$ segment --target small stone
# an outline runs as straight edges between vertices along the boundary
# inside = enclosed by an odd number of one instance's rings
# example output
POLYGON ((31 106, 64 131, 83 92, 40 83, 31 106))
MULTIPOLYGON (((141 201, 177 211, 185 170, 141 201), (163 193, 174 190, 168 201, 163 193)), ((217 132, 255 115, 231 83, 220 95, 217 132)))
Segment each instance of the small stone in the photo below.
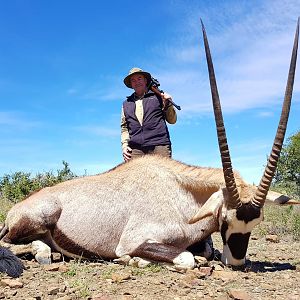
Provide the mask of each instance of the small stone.
POLYGON ((131 275, 130 274, 126 274, 112 273, 111 278, 113 282, 119 282, 130 279, 131 277, 131 275))
POLYGON ((151 264, 151 262, 147 260, 143 259, 139 257, 133 257, 133 259, 132 257, 128 263, 129 267, 130 266, 141 268, 144 268, 149 265, 151 264))
POLYGON ((248 293, 246 291, 237 289, 230 289, 228 293, 231 298, 238 300, 250 300, 252 299, 248 293))
POLYGON ((60 293, 64 293, 66 291, 67 287, 66 285, 62 285, 61 287, 60 285, 59 291, 60 293))
POLYGON ((269 234, 271 235, 266 235, 266 241, 269 241, 274 243, 278 243, 279 241, 279 237, 276 235, 275 235, 269 234))
POLYGON ((287 300, 299 300, 299 295, 288 295, 287 298, 287 300))
POLYGON ((205 275, 206 276, 210 276, 212 274, 213 270, 213 268, 211 267, 200 267, 199 270, 200 273, 205 275))
POLYGON ((232 281, 236 279, 238 275, 237 273, 226 271, 218 271, 214 270, 212 274, 213 277, 217 279, 221 279, 223 281, 232 281))
POLYGON ((1 285, 3 286, 7 286, 11 288, 21 288, 23 287, 23 283, 18 280, 12 279, 2 279, 0 282, 1 285))
POLYGON ((49 271, 58 271, 59 269, 59 265, 57 264, 51 264, 49 265, 45 265, 43 266, 44 270, 49 271))
POLYGON ((187 271, 186 270, 185 268, 178 268, 177 266, 171 265, 167 265, 164 267, 170 271, 179 273, 183 274, 187 271))
POLYGON ((199 280, 197 275, 196 272, 189 272, 192 270, 188 270, 186 274, 183 276, 182 280, 182 284, 184 287, 188 287, 190 288, 196 285, 199 285, 199 280))
POLYGON ((190 270, 187 271, 187 272, 182 278, 183 281, 190 284, 191 282, 192 281, 196 279, 197 278, 197 274, 196 276, 195 272, 193 272, 190 270))
POLYGON ((128 265, 130 260, 131 260, 131 257, 128 255, 124 255, 119 258, 113 260, 113 262, 114 262, 124 265, 128 265))
POLYGON ((111 300, 111 299, 108 295, 104 294, 98 294, 94 296, 93 296, 91 300, 111 300))
POLYGON ((62 256, 61 253, 56 252, 52 252, 51 255, 52 261, 54 262, 58 262, 62 260, 62 256))
POLYGON ((195 256, 194 258, 196 262, 199 267, 202 266, 200 267, 208 266, 208 262, 206 258, 201 256, 195 256))
POLYGON ((221 265, 217 264, 215 265, 214 266, 214 270, 217 271, 224 271, 224 269, 221 265))
POLYGON ((63 273, 70 271, 69 270, 68 266, 66 265, 59 265, 59 271, 63 273))
POLYGON ((47 291, 49 295, 56 295, 59 291, 59 287, 55 286, 50 286, 47 291))
POLYGON ((126 295, 121 295, 123 296, 119 299, 124 300, 129 300, 133 299, 133 296, 130 294, 124 294, 126 295))

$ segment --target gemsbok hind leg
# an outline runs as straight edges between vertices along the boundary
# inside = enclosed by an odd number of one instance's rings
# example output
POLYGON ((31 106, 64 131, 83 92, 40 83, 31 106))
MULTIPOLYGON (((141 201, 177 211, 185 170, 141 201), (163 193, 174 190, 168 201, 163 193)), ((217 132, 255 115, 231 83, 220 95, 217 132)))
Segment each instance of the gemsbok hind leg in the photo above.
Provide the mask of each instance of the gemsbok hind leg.
POLYGON ((178 248, 174 246, 161 243, 154 241, 146 241, 134 249, 125 253, 126 250, 122 247, 118 246, 116 252, 118 256, 122 256, 128 253, 132 257, 142 258, 143 259, 136 264, 139 266, 145 266, 147 261, 152 262, 169 263, 174 264, 175 267, 182 269, 190 269, 194 267, 195 263, 194 258, 191 252, 178 248))
POLYGON ((194 255, 196 255, 204 257, 209 260, 212 260, 214 256, 214 251, 213 242, 211 236, 210 236, 205 239, 205 240, 197 242, 188 247, 187 250, 191 252, 194 255))
POLYGON ((175 247, 174 246, 156 242, 147 241, 141 245, 130 254, 132 255, 149 259, 155 261, 173 263, 175 267, 184 268, 193 268, 195 264, 194 258, 191 252, 175 247))

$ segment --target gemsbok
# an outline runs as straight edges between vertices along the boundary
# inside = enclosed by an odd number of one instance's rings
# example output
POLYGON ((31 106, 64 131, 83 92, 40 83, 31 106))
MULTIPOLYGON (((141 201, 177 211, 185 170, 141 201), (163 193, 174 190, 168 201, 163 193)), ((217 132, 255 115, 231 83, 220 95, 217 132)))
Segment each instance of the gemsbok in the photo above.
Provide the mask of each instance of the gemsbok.
POLYGON ((139 257, 144 261, 169 263, 182 268, 193 268, 195 263, 193 254, 186 249, 203 241, 214 232, 220 231, 223 242, 223 250, 221 260, 226 264, 235 266, 244 265, 250 235, 253 228, 263 220, 263 209, 265 202, 271 202, 279 205, 300 203, 281 194, 269 191, 272 179, 275 173, 286 130, 290 107, 296 66, 299 31, 299 19, 298 19, 284 101, 281 116, 273 146, 263 175, 258 187, 246 183, 237 172, 233 172, 227 141, 212 60, 205 29, 201 20, 219 145, 223 168, 213 168, 192 166, 167 158, 149 155, 121 164, 103 174, 73 179, 38 191, 16 205, 9 211, 0 235, 2 241, 10 244, 31 243, 35 248, 37 261, 50 263, 50 248, 71 257, 119 259, 125 257, 139 257))

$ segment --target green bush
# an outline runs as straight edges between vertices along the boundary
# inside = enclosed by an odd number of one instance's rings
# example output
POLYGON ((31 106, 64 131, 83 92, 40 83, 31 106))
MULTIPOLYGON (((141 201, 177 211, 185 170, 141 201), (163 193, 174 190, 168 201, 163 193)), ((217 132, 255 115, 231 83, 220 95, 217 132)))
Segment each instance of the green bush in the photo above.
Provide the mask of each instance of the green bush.
POLYGON ((266 205, 264 208, 264 222, 262 222, 256 230, 262 235, 271 234, 275 234, 282 237, 286 237, 288 235, 292 236, 294 240, 300 240, 300 209, 296 206, 283 206, 281 207, 273 205, 266 205))
POLYGON ((277 168, 273 182, 273 188, 276 188, 292 197, 299 199, 300 197, 300 129, 297 132, 289 137, 286 144, 283 146, 280 157, 278 163, 277 168))
POLYGON ((31 173, 27 173, 19 171, 14 173, 10 175, 6 174, 2 177, 0 181, 0 185, 1 199, 12 202, 14 204, 27 197, 31 193, 40 189, 48 186, 52 186, 56 184, 73 178, 77 176, 71 171, 67 162, 63 161, 63 168, 57 171, 56 175, 51 171, 43 173, 39 173, 32 178, 31 173))

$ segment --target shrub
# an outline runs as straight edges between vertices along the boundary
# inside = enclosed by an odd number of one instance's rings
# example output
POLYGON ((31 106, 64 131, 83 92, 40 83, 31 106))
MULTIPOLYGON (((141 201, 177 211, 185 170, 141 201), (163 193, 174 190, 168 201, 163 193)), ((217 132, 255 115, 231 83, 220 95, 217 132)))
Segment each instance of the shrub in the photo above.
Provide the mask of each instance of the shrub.
POLYGON ((31 193, 35 191, 48 186, 52 186, 56 184, 73 178, 77 176, 71 171, 67 162, 63 161, 63 168, 57 171, 55 176, 52 171, 43 173, 39 173, 34 177, 31 176, 31 173, 21 172, 22 171, 16 172, 10 175, 6 174, 1 178, 0 183, 0 188, 1 196, 2 200, 10 201, 14 204, 27 197, 31 193))

